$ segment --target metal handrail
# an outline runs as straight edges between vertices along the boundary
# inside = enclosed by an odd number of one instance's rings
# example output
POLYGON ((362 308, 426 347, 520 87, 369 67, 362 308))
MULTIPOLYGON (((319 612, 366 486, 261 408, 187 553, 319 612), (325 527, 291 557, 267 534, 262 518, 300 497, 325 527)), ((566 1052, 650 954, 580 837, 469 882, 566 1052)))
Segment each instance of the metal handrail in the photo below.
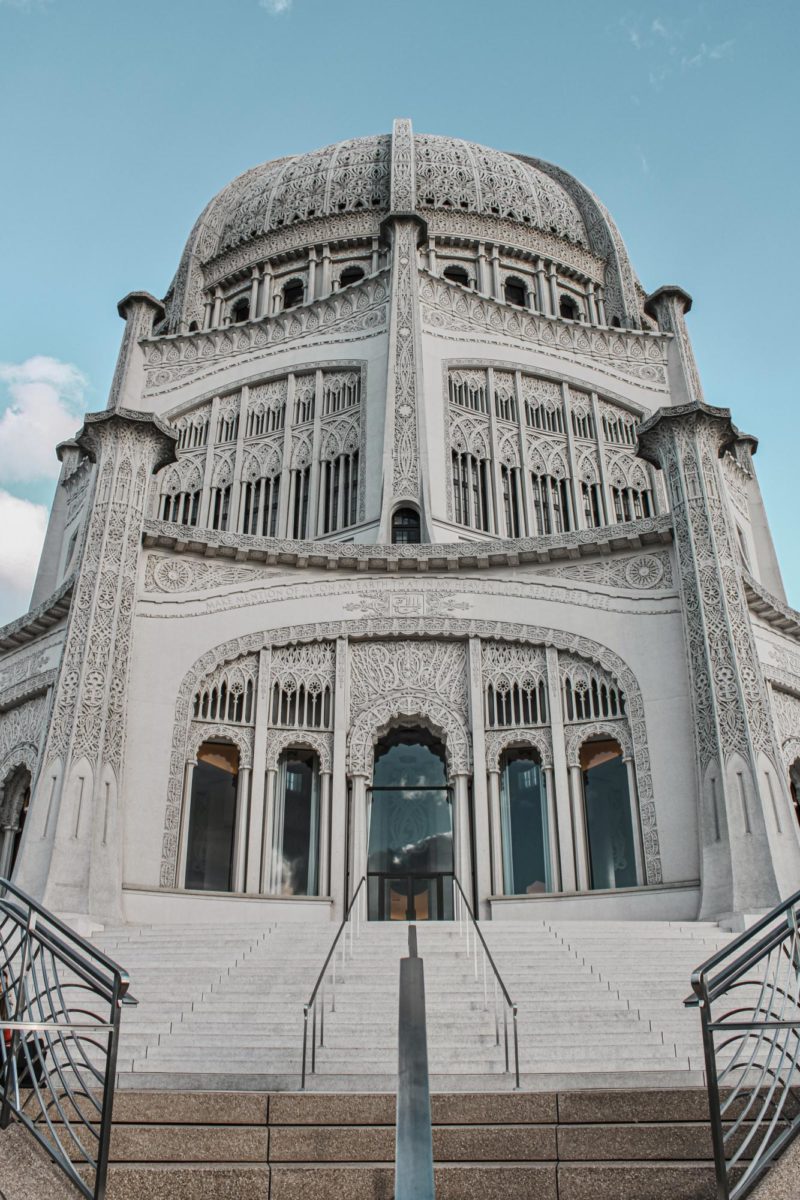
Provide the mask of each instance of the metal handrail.
POLYGON ((493 990, 496 1046, 500 1045, 498 1006, 498 987, 504 1003, 503 1012, 503 1029, 505 1064, 506 1073, 510 1072, 508 1028, 508 1014, 510 1009, 512 1018, 515 1091, 520 1088, 519 1048, 518 1035, 518 1007, 511 997, 486 942, 459 880, 454 874, 454 912, 459 922, 459 932, 465 933, 467 957, 473 957, 475 979, 479 979, 478 964, 478 947, 479 943, 483 953, 482 970, 484 1001, 484 1011, 488 1011, 487 960, 494 976, 493 990), (472 937, 470 940, 470 928, 472 928, 472 937))
POLYGON ((129 993, 129 977, 121 967, 12 883, 0 878, 0 1062, 2 1085, 0 1128, 6 1128, 14 1115, 31 1133, 87 1200, 101 1200, 105 1198, 121 1008, 137 1002, 129 993))
POLYGON ((692 995, 683 1002, 688 1007, 698 1007, 700 1012, 716 1172, 718 1200, 740 1200, 749 1193, 800 1129, 800 1114, 786 1109, 787 1101, 795 1098, 800 1076, 800 890, 695 969, 691 977, 692 995))
MULTIPOLYGON (((363 903, 358 902, 365 900, 366 892, 361 893, 366 883, 366 877, 362 876, 355 890, 320 971, 308 1001, 303 1005, 303 1038, 301 1080, 301 1090, 305 1090, 307 1071, 309 1012, 312 1017, 311 1058, 310 1073, 314 1075, 316 1066, 317 1032, 317 996, 320 995, 319 1047, 324 1046, 325 992, 325 974, 332 960, 333 966, 331 978, 332 990, 331 1012, 335 1012, 336 982, 336 962, 335 951, 348 924, 350 928, 350 959, 353 955, 353 935, 360 937, 363 903)), ((346 961, 347 937, 341 942, 342 956, 342 967, 346 961)))
POLYGON ((435 1200, 434 1184, 430 1085, 428 1064, 425 993, 423 960, 417 954, 417 927, 411 923, 408 930, 409 956, 400 961, 398 1020, 398 1082, 396 1111, 395 1200, 435 1200))

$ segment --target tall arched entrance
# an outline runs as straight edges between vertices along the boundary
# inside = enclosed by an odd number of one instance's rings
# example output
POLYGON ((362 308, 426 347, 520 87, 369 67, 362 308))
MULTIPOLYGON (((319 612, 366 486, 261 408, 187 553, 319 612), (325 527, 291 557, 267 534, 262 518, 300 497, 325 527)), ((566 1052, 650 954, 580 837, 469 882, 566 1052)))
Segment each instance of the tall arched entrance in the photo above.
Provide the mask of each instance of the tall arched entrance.
POLYGON ((453 913, 452 885, 454 866, 452 796, 448 785, 444 745, 423 727, 392 729, 375 746, 372 786, 370 790, 367 882, 369 919, 376 920, 451 920, 453 913))

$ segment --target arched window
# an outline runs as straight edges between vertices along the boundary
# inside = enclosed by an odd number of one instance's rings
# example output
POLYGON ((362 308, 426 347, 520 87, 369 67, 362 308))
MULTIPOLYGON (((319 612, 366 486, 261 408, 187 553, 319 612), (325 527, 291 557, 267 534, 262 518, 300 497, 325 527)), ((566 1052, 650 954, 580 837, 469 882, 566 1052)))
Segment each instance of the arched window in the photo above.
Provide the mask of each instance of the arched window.
POLYGON ((226 485, 211 488, 210 523, 210 529, 223 531, 228 529, 229 513, 231 493, 231 485, 226 485))
POLYGON ((420 514, 414 507, 400 507, 393 513, 391 537, 392 544, 419 544, 421 540, 421 529, 420 514))
POLYGON ((443 272, 443 277, 452 282, 465 287, 470 287, 470 278, 468 272, 463 266, 455 265, 450 265, 445 268, 443 272))
POLYGON ((629 487, 612 486, 611 490, 615 519, 619 524, 650 517, 654 515, 654 509, 652 495, 649 490, 629 487))
POLYGON ((310 466, 292 469, 290 476, 290 519, 291 537, 298 539, 303 539, 307 537, 310 475, 310 466))
POLYGON ((573 526, 570 507, 568 482, 565 477, 560 479, 548 474, 541 474, 534 471, 530 475, 536 532, 542 535, 569 531, 573 526))
POLYGON ((637 886, 637 876, 633 821, 627 770, 620 745, 612 739, 593 739, 584 743, 580 750, 580 761, 589 867, 589 885, 592 890, 637 886))
POLYGON ((523 281, 516 277, 508 277, 504 284, 504 296, 506 303, 521 307, 528 307, 527 289, 523 281))
POLYGON ((322 461, 320 486, 322 495, 322 532, 327 534, 356 523, 357 517, 358 482, 359 478, 359 451, 352 448, 322 461))
POLYGON ((599 483, 582 481, 581 486, 584 512, 587 528, 597 528, 603 524, 603 515, 602 498, 599 483))
POLYGON ((520 510, 522 506, 520 494, 520 472, 518 467, 504 464, 500 467, 503 507, 506 537, 516 538, 521 536, 520 510))
POLYGON ((365 277, 365 273, 362 267, 356 266, 349 266, 342 271, 339 281, 340 287, 343 288, 360 281, 365 277))
POLYGON ((316 754, 307 749, 289 749, 281 755, 278 767, 273 890, 282 895, 316 895, 318 891, 319 867, 319 810, 320 788, 319 765, 316 754))
POLYGON ((233 305, 231 311, 231 319, 233 323, 238 323, 248 321, 250 314, 250 303, 248 297, 240 297, 233 305))
POLYGON ((302 304, 304 300, 304 285, 301 279, 293 279, 288 281, 284 284, 282 289, 283 303, 283 309, 286 310, 302 304))
POLYGON ((0 876, 11 880, 19 851, 23 830, 29 807, 31 792, 31 776, 29 770, 23 765, 14 770, 5 782, 2 815, 3 828, 0 843, 0 876))
POLYGON ((562 318, 575 321, 580 320, 580 311, 577 302, 570 296, 562 294, 559 298, 559 314, 562 318))
POLYGON ((197 321, 190 321, 188 332, 191 333, 198 332, 199 328, 197 321))
POLYGON ((549 847, 549 818, 545 779, 538 750, 528 748, 505 751, 501 761, 500 801, 504 884, 504 894, 512 895, 545 893, 553 890, 553 878, 549 847))
POLYGON ((455 519, 456 523, 485 531, 489 531, 489 490, 488 463, 485 458, 478 458, 475 454, 453 450, 452 455, 452 482, 455 519))
POLYGON ((197 525, 201 492, 199 489, 189 492, 183 491, 162 496, 162 504, 161 519, 186 525, 197 525))
POLYGON ((185 879, 186 889, 221 891, 231 891, 233 886, 233 863, 239 765, 239 750, 229 743, 208 741, 201 744, 192 774, 185 879))
POLYGON ((279 504, 280 484, 280 472, 243 483, 242 532, 247 534, 272 537, 276 535, 279 504))

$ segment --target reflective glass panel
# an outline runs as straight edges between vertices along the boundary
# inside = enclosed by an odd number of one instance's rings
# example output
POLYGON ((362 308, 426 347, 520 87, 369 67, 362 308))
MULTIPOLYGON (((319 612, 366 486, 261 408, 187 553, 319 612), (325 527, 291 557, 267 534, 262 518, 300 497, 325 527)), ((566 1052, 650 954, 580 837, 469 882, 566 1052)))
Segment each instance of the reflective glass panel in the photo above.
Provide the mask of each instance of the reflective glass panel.
POLYGON ((290 750, 282 757, 278 782, 280 790, 278 810, 277 843, 281 849, 277 866, 278 892, 285 895, 313 895, 317 893, 318 871, 319 772, 316 756, 312 751, 290 750))
POLYGON ((583 780, 590 872, 590 888, 597 889, 637 886, 634 842, 627 770, 623 761, 620 745, 611 740, 585 742, 579 754, 583 780))
POLYGON ((425 729, 395 731, 384 739, 376 750, 371 801, 368 858, 370 917, 384 919, 439 919, 452 914, 452 887, 450 880, 453 870, 452 814, 443 747, 425 729))
POLYGON ((505 894, 534 894, 552 890, 552 878, 549 852, 547 799, 543 772, 535 751, 515 750, 504 754, 501 781, 501 813, 505 894))
POLYGON ((232 870, 239 754, 236 747, 221 743, 204 743, 198 752, 196 765, 193 771, 185 885, 187 889, 230 891, 232 884, 232 870))

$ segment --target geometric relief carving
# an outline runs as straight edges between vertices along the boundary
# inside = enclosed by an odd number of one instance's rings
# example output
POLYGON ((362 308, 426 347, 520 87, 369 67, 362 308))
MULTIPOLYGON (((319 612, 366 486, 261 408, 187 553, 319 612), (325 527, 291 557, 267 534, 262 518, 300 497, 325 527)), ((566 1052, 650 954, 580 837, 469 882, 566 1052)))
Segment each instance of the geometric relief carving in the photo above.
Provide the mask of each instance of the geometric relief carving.
POLYGON ((38 760, 38 750, 47 715, 47 702, 45 696, 39 696, 0 714, 0 786, 11 769, 24 764, 31 773, 31 777, 35 777, 38 760))
POLYGON ((353 717, 370 705, 374 698, 412 690, 431 692, 465 715, 467 705, 466 642, 388 641, 354 643, 351 648, 350 708, 353 717))
POLYGON ((783 759, 787 767, 791 766, 798 756, 798 746, 800 742, 800 696, 789 693, 773 686, 771 690, 772 703, 780 744, 783 754, 783 759))
POLYGON ((201 591, 268 578, 278 573, 274 568, 245 567, 220 563, 197 562, 183 557, 147 554, 145 570, 144 591, 172 593, 201 591))
POLYGON ((240 756, 239 767, 244 768, 252 767, 253 737, 253 728, 224 724, 216 724, 198 721, 191 724, 187 741, 186 754, 186 761, 195 761, 199 748, 203 742, 221 740, 230 742, 238 748, 240 756))
POLYGON ((392 331, 393 353, 391 364, 393 429, 393 470, 392 495, 395 500, 402 498, 417 500, 419 493, 419 458, 417 420, 416 307, 416 259, 417 225, 408 221, 397 221, 394 225, 393 276, 394 300, 392 314, 392 331))
POLYGON ((553 762, 551 733, 549 728, 534 728, 518 727, 509 730, 487 732, 485 745, 486 765, 488 771, 500 771, 500 758, 506 749, 530 747, 539 750, 543 767, 552 767, 553 762))
POLYGON ((652 551, 645 554, 613 558, 594 563, 553 567, 536 568, 536 575, 578 580, 615 588, 631 588, 635 590, 652 590, 658 588, 671 588, 674 584, 671 555, 666 551, 652 551))
POLYGON ((618 743, 622 750, 623 761, 630 761, 633 757, 633 749, 631 736, 625 721, 605 721, 586 724, 570 725, 565 728, 567 761, 569 766, 580 766, 580 760, 579 751, 584 742, 591 738, 599 737, 612 739, 618 743))

